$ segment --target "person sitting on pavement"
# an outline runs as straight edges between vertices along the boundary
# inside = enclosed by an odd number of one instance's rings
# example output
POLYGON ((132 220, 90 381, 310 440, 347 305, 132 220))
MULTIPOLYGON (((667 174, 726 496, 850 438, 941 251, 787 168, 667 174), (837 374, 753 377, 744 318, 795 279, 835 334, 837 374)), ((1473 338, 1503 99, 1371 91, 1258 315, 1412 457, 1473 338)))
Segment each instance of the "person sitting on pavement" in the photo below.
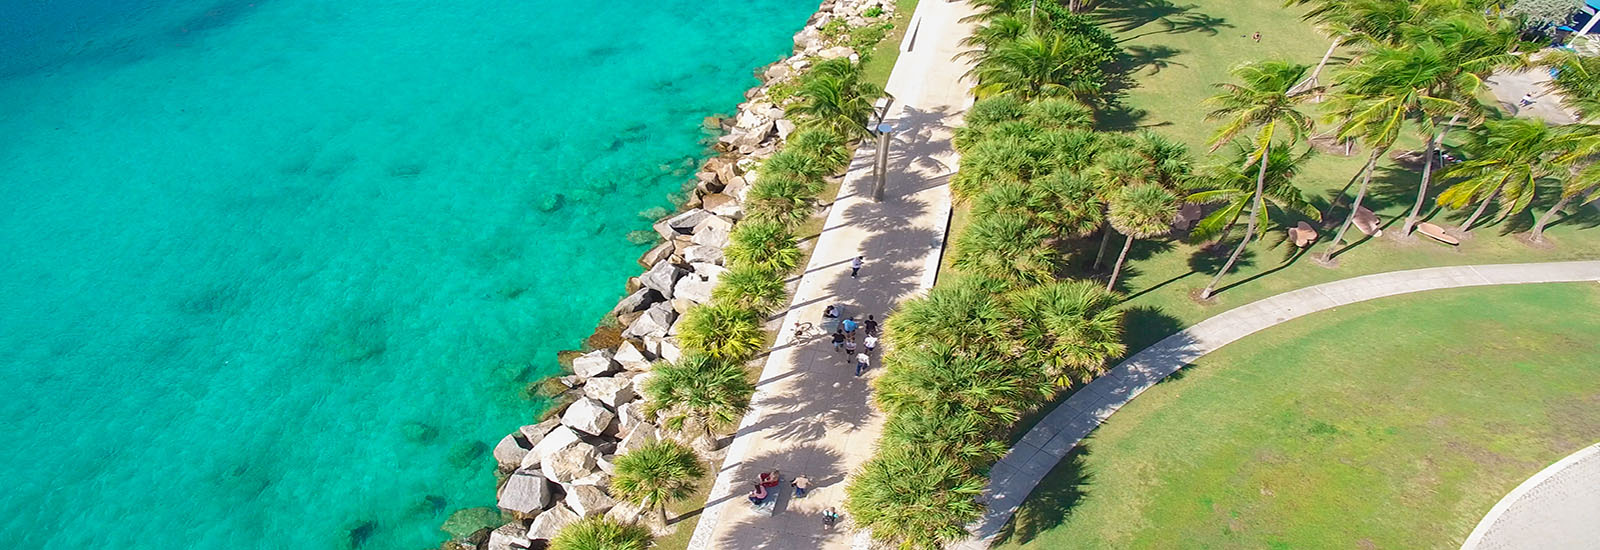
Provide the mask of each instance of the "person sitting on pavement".
POLYGON ((764 487, 775 487, 779 484, 781 476, 779 470, 774 470, 770 472, 763 472, 759 475, 760 485, 764 487))
POLYGON ((768 495, 766 488, 761 484, 754 484, 754 488, 747 496, 753 505, 760 505, 768 495))

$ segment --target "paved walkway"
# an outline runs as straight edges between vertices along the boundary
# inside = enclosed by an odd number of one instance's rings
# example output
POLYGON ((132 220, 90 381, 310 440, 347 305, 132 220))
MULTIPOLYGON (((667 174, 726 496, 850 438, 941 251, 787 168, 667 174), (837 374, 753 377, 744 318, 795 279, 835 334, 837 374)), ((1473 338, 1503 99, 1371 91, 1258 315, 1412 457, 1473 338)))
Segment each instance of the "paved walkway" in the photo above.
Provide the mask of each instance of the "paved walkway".
POLYGON ((1548 467, 1521 484, 1494 506, 1462 545, 1462 550, 1529 550, 1563 548, 1593 548, 1600 545, 1600 442, 1581 450, 1548 467))
POLYGON ((776 548, 850 548, 854 537, 847 520, 832 532, 823 530, 822 510, 843 505, 848 476, 874 453, 883 416, 871 405, 869 379, 877 374, 876 368, 863 377, 854 377, 854 362, 833 349, 826 335, 816 328, 828 303, 846 303, 846 313, 863 320, 869 313, 881 321, 896 304, 931 287, 941 255, 950 214, 949 177, 956 169, 956 155, 950 146, 952 129, 969 103, 965 63, 954 61, 958 41, 970 32, 959 20, 972 12, 965 2, 925 0, 919 3, 886 89, 897 99, 885 120, 895 125, 884 203, 871 202, 873 144, 859 148, 782 323, 779 340, 764 366, 750 410, 736 433, 689 544, 690 550, 776 548), (744 498, 759 471, 780 469, 786 481, 802 473, 817 487, 803 499, 795 499, 785 483, 778 495, 773 517, 755 513, 744 498), (858 254, 867 256, 859 277, 850 277, 849 261, 858 254), (809 327, 808 333, 796 342, 794 327, 809 327))
POLYGON ((1181 367, 1225 345, 1263 329, 1314 312, 1363 301, 1421 291, 1461 287, 1525 283, 1600 281, 1600 261, 1442 267, 1375 274, 1327 283, 1281 294, 1221 313, 1138 352, 1067 399, 1030 430, 991 471, 991 479, 983 497, 988 506, 984 517, 968 528, 975 536, 955 547, 962 550, 984 549, 998 536, 1026 497, 1062 457, 1124 404, 1181 367))

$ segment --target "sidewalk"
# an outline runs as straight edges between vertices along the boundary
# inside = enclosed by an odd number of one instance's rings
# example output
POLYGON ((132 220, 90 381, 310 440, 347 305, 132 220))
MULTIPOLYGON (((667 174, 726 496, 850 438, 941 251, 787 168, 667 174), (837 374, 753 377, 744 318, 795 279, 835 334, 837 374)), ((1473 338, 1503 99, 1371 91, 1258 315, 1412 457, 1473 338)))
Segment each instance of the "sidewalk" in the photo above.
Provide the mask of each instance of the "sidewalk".
POLYGON ((854 377, 854 361, 834 349, 819 326, 826 305, 841 302, 858 321, 874 314, 880 322, 899 303, 931 286, 941 255, 950 212, 948 179, 956 168, 956 155, 950 145, 952 129, 969 103, 966 63, 952 59, 970 28, 958 20, 972 13, 968 4, 935 0, 920 1, 886 89, 897 99, 885 120, 894 125, 885 198, 882 204, 871 202, 874 143, 859 148, 781 325, 780 336, 763 369, 751 406, 730 446, 688 547, 692 550, 775 548, 850 548, 855 535, 843 506, 848 477, 874 453, 883 418, 871 403, 869 380, 880 373, 879 352, 866 376, 854 377), (780 469, 784 478, 772 518, 754 512, 744 497, 759 472, 780 469), (804 474, 815 486, 804 499, 794 499, 786 481, 804 474), (823 529, 822 511, 837 506, 845 520, 830 532, 823 529), (850 260, 859 254, 867 257, 858 277, 850 277, 850 260), (795 326, 810 327, 800 341, 794 341, 795 326))
POLYGON ((1563 262, 1442 267, 1389 272, 1350 278, 1286 292, 1220 313, 1139 351, 1068 398, 1029 431, 993 469, 983 499, 988 506, 982 519, 967 527, 974 537, 953 547, 960 550, 983 550, 1001 535, 1014 513, 1045 475, 1085 437, 1126 403, 1185 365, 1232 342, 1266 328, 1318 311, 1367 300, 1429 290, 1507 284, 1600 281, 1600 261, 1563 262))

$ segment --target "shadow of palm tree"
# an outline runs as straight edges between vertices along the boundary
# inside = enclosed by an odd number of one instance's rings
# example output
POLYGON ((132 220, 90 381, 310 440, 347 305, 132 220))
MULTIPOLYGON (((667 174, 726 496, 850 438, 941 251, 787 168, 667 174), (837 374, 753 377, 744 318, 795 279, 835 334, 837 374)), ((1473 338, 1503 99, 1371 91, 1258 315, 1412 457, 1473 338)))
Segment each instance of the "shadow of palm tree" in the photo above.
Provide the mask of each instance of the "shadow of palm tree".
POLYGON ((814 492, 843 484, 848 473, 843 471, 843 456, 833 449, 811 444, 806 444, 751 456, 738 464, 724 465, 724 469, 732 469, 735 480, 733 494, 725 496, 725 500, 740 499, 728 505, 749 508, 743 497, 753 486, 760 472, 780 470, 782 481, 769 498, 775 499, 771 517, 749 510, 726 510, 723 517, 730 525, 710 547, 716 548, 769 548, 778 547, 811 548, 820 547, 829 534, 823 530, 821 510, 829 506, 843 506, 837 502, 808 502, 804 507, 796 504, 814 498, 814 494, 797 500, 788 484, 796 475, 805 475, 812 483, 814 492))
POLYGON ((995 540, 997 544, 1026 544, 1034 540, 1039 534, 1060 526, 1068 520, 1076 507, 1089 493, 1092 477, 1087 467, 1087 458, 1090 452, 1087 440, 1081 442, 1048 473, 1015 513, 1011 520, 1001 530, 995 540))

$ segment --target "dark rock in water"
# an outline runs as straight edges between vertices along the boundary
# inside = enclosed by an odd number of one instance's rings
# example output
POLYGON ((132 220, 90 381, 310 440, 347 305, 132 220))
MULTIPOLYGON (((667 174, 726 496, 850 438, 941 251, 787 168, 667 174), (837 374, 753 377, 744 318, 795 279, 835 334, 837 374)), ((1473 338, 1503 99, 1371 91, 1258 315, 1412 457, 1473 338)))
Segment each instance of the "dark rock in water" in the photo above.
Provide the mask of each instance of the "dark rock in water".
POLYGON ((435 516, 443 511, 448 502, 445 497, 437 495, 427 495, 412 506, 410 512, 416 515, 427 516, 435 516))
POLYGON ((466 441, 457 444, 452 450, 449 457, 450 462, 457 467, 466 468, 474 465, 489 449, 488 445, 480 441, 466 441))
POLYGON ((369 540, 376 531, 378 526, 375 521, 368 520, 357 523, 347 529, 348 537, 348 548, 359 548, 369 540))
POLYGON ((438 434, 438 430, 434 427, 425 423, 415 422, 407 422, 401 429, 403 434, 406 439, 414 443, 427 443, 435 439, 438 434))
POLYGON ((441 525, 441 529, 456 539, 466 539, 482 530, 491 530, 503 523, 502 515, 495 507, 476 507, 457 510, 441 525))
POLYGON ((535 208, 542 212, 552 212, 558 210, 564 206, 566 199, 564 195, 560 193, 555 193, 536 199, 534 203, 535 208))

